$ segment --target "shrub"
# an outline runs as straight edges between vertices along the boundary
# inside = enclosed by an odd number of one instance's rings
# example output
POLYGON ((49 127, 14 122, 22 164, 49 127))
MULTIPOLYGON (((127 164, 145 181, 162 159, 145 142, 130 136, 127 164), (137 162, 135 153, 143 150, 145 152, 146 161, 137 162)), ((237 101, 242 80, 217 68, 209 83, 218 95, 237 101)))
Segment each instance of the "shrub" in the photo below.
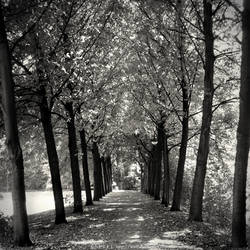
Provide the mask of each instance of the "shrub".
POLYGON ((5 216, 1 211, 0 214, 0 242, 7 243, 5 242, 10 242, 12 241, 13 229, 13 222, 12 217, 5 216))

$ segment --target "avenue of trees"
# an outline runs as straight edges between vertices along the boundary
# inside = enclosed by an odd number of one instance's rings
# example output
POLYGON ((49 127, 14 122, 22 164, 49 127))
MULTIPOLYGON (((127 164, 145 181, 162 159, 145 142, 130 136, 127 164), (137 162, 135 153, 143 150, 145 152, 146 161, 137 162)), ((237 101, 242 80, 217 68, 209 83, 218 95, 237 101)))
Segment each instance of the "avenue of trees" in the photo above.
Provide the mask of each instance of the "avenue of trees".
POLYGON ((20 246, 31 245, 25 201, 25 187, 41 189, 50 184, 54 195, 56 224, 66 223, 63 193, 65 187, 73 190, 73 212, 82 213, 84 209, 81 194, 83 188, 86 192, 86 205, 91 205, 111 191, 113 180, 122 188, 136 188, 140 179, 141 191, 152 196, 174 212, 189 207, 189 221, 216 220, 225 226, 232 225, 232 247, 246 247, 246 198, 250 127, 250 84, 249 80, 250 54, 250 3, 246 0, 242 2, 230 0, 169 0, 161 1, 151 0, 65 1, 51 0, 17 1, 1 1, 0 26, 1 125, 0 154, 0 172, 4 190, 12 192, 13 205, 14 237, 15 243, 20 246), (40 179, 38 184, 34 180, 37 175, 40 179), (91 182, 95 191, 92 198, 91 182), (4 157, 8 152, 9 160, 4 157))

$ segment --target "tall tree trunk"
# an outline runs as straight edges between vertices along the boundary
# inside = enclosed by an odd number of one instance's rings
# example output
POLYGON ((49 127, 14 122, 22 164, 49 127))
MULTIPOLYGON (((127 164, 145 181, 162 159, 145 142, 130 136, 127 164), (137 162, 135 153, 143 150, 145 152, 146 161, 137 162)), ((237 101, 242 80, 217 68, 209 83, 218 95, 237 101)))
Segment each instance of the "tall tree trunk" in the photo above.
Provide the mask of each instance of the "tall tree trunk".
POLYGON ((153 196, 154 196, 154 189, 155 183, 156 167, 156 145, 153 145, 152 152, 151 170, 151 174, 150 187, 150 195, 153 196))
POLYGON ((103 157, 100 157, 101 169, 100 173, 101 171, 101 184, 102 196, 105 196, 105 192, 104 181, 104 175, 103 171, 104 173, 103 167, 104 167, 103 163, 104 159, 103 157))
POLYGON ((74 117, 73 104, 72 102, 68 102, 65 104, 65 108, 68 113, 69 117, 67 121, 68 135, 68 143, 70 156, 71 168, 72 175, 73 189, 74 204, 74 208, 73 212, 76 213, 78 212, 81 213, 83 212, 82 201, 81 192, 80 173, 79 168, 78 153, 76 135, 75 124, 74 117))
POLYGON ((46 89, 46 85, 48 82, 45 76, 44 69, 44 57, 38 38, 35 33, 35 31, 32 32, 33 37, 32 37, 34 44, 34 52, 36 60, 36 68, 37 78, 40 90, 39 95, 40 100, 39 107, 41 117, 41 121, 44 133, 45 140, 47 152, 50 171, 54 199, 55 205, 55 214, 56 212, 55 223, 58 224, 66 222, 64 206, 62 188, 60 176, 59 163, 54 136, 51 118, 51 112, 50 108, 48 104, 46 89))
POLYGON ((156 155, 156 163, 155 167, 156 167, 155 181, 154 186, 155 184, 154 195, 154 199, 156 200, 160 200, 160 194, 162 174, 162 160, 163 144, 164 130, 163 125, 164 123, 162 122, 158 124, 157 132, 157 136, 156 155))
POLYGON ((164 172, 163 187, 162 204, 165 204, 163 205, 167 206, 169 205, 170 189, 170 170, 169 165, 170 167, 169 160, 169 155, 168 146, 167 135, 165 134, 164 133, 163 151, 163 160, 164 172))
POLYGON ((94 201, 99 201, 100 198, 102 198, 102 186, 101 188, 102 183, 101 168, 101 164, 99 151, 97 143, 94 140, 92 150, 94 170, 94 201))
POLYGON ((103 171, 104 186, 105 193, 106 195, 109 191, 108 190, 108 182, 107 169, 106 158, 104 157, 102 157, 103 171))
POLYGON ((112 178, 112 167, 111 158, 109 154, 107 157, 107 165, 109 180, 109 192, 112 192, 112 181, 113 183, 112 178))
POLYGON ((181 84, 180 82, 182 93, 182 103, 183 107, 182 108, 183 112, 182 123, 182 132, 181 143, 179 151, 179 155, 177 171, 174 190, 172 206, 170 211, 179 211, 180 209, 181 199, 182 193, 183 179, 187 147, 188 142, 189 120, 189 87, 185 75, 185 67, 184 44, 184 33, 182 21, 183 13, 184 0, 177 0, 176 8, 177 10, 177 26, 178 32, 177 36, 178 56, 180 59, 180 66, 181 84))
POLYGON ((108 159, 107 155, 104 159, 105 163, 106 178, 107 184, 106 182, 107 192, 108 193, 111 191, 110 186, 110 177, 108 163, 108 159))
POLYGON ((152 157, 153 155, 151 150, 151 153, 149 157, 150 157, 148 163, 148 182, 147 180, 148 184, 148 194, 152 193, 151 192, 151 182, 153 173, 152 172, 152 166, 151 168, 152 162, 152 157))
MULTIPOLYGON (((178 163, 177 172, 173 197, 172 208, 171 206, 171 211, 180 211, 180 209, 182 193, 183 179, 184 171, 186 156, 187 146, 188 140, 188 136, 189 124, 188 126, 189 121, 188 114, 188 109, 190 108, 184 108, 185 103, 183 101, 183 111, 186 110, 185 115, 183 118, 182 123, 182 133, 181 144, 179 152, 179 156, 178 163)), ((184 97, 184 93, 183 91, 183 95, 184 97)))
POLYGON ((215 59, 214 52, 213 22, 212 17, 212 2, 208 0, 203 0, 204 16, 204 20, 203 25, 205 40, 205 65, 204 88, 204 93, 202 123, 200 137, 197 159, 195 174, 193 185, 190 210, 189 215, 189 220, 202 221, 202 206, 205 180, 207 161, 209 149, 209 145, 210 129, 212 117, 212 108, 214 89, 213 79, 214 73, 214 63, 215 59))
POLYGON ((86 141, 85 130, 83 129, 79 132, 80 136, 82 153, 82 163, 84 179, 85 188, 86 198, 86 206, 89 205, 93 205, 91 190, 89 175, 88 162, 88 158, 87 145, 86 141))
POLYGON ((19 140, 18 129, 17 125, 16 112, 14 92, 14 85, 12 73, 11 60, 9 48, 5 28, 4 18, 3 15, 1 2, 0 4, 0 69, 1 83, 2 109, 4 116, 4 120, 6 136, 6 141, 11 165, 12 169, 13 178, 12 195, 13 205, 14 239, 15 243, 19 246, 28 246, 32 244, 29 237, 29 230, 27 214, 26 209, 26 199, 25 192, 24 175, 23 158, 22 151, 19 140))
POLYGON ((51 113, 49 109, 46 94, 45 86, 41 84, 40 89, 40 94, 41 102, 39 106, 40 110, 41 118, 45 139, 47 151, 49 165, 53 192, 55 205, 55 214, 56 212, 55 223, 58 224, 66 222, 64 206, 62 188, 60 176, 59 163, 53 131, 51 119, 51 113))
POLYGON ((240 114, 237 132, 237 149, 235 164, 234 182, 233 195, 233 205, 232 228, 232 246, 235 248, 239 248, 247 246, 246 235, 246 185, 247 171, 249 150, 250 136, 250 70, 249 72, 250 66, 250 1, 244 0, 244 9, 242 15, 242 28, 243 32, 242 47, 241 79, 240 96, 240 114))
POLYGON ((143 188, 143 193, 148 194, 148 163, 145 163, 144 166, 144 170, 143 183, 144 181, 143 188))

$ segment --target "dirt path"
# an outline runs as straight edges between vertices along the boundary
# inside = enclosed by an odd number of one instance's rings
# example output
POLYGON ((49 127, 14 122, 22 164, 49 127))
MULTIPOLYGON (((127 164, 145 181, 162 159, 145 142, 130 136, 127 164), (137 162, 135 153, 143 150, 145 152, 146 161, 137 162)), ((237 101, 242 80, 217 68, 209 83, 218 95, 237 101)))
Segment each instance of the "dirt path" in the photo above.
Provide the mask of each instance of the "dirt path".
POLYGON ((39 216, 31 217, 31 236, 35 246, 31 249, 133 249, 208 249, 227 249, 225 243, 225 235, 218 233, 211 226, 200 223, 191 223, 187 222, 187 214, 180 212, 169 212, 159 201, 155 201, 149 196, 133 191, 119 192, 111 193, 91 207, 85 207, 82 215, 72 213, 67 215, 68 223, 63 225, 54 225, 52 214, 42 214, 39 216))

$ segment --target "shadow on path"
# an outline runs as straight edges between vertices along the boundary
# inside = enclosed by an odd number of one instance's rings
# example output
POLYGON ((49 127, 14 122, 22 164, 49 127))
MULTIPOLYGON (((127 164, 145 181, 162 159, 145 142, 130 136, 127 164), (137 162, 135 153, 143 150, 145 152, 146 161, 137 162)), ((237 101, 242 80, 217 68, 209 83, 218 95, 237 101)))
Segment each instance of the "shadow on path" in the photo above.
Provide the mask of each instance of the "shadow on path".
POLYGON ((94 206, 84 208, 84 212, 82 215, 78 214, 67 213, 67 224, 57 225, 53 225, 53 217, 51 213, 50 214, 31 217, 31 236, 35 245, 34 249, 151 249, 226 249, 227 238, 223 232, 218 232, 210 225, 203 223, 193 223, 187 222, 187 214, 180 212, 171 212, 158 201, 155 201, 150 197, 135 191, 118 191, 109 194, 99 202, 95 202, 94 206))

